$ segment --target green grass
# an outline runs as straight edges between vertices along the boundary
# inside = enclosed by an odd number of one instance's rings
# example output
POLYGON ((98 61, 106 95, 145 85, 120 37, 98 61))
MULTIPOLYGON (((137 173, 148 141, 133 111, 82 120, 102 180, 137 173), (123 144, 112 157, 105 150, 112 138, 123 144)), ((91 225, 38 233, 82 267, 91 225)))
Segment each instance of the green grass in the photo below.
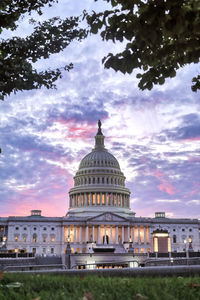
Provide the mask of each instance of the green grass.
POLYGON ((151 278, 147 277, 139 278, 130 278, 86 276, 85 277, 58 275, 40 275, 18 274, 10 274, 6 273, 0 283, 0 300, 27 300, 31 299, 44 300, 66 300, 75 299, 94 300, 98 299, 107 300, 127 299, 156 300, 174 300, 178 299, 183 300, 196 300, 200 299, 200 277, 163 277, 151 278), (22 283, 21 287, 10 287, 9 284, 17 281, 22 283))

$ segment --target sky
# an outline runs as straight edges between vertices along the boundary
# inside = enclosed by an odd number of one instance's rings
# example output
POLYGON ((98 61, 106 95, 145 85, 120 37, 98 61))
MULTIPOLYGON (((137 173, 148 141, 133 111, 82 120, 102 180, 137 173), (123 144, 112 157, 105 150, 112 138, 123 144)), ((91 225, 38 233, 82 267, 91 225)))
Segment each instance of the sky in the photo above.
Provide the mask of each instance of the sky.
MULTIPOLYGON (((123 48, 123 44, 114 44, 110 42, 102 42, 100 36, 89 36, 86 40, 79 42, 74 42, 61 53, 53 55, 47 60, 42 59, 35 65, 39 70, 63 66, 73 61, 74 67, 70 72, 63 73, 63 78, 56 81, 57 89, 47 90, 45 88, 13 94, 0 103, 0 144, 2 151, 0 158, 0 216, 29 216, 32 209, 41 209, 44 216, 63 216, 67 214, 69 198, 68 192, 73 186, 73 178, 82 158, 91 151, 94 145, 94 136, 97 131, 97 122, 100 118, 102 122, 102 130, 105 136, 105 146, 119 161, 121 169, 126 177, 126 185, 131 191, 130 204, 137 217, 153 217, 156 211, 165 211, 167 217, 178 218, 200 218, 200 93, 191 92, 191 79, 200 72, 200 64, 190 65, 178 70, 176 78, 168 79, 164 85, 154 87, 151 91, 140 91, 134 71, 131 75, 125 75, 111 70, 105 70, 100 60, 111 51, 115 53, 123 48)), ((55 16, 65 17, 72 15, 80 15, 83 9, 99 11, 102 7, 102 2, 71 0, 63 0, 49 8, 44 8, 41 20, 55 16)), ((8 37, 17 34, 23 36, 32 32, 27 16, 20 23, 16 33, 10 32, 3 33, 8 37)))

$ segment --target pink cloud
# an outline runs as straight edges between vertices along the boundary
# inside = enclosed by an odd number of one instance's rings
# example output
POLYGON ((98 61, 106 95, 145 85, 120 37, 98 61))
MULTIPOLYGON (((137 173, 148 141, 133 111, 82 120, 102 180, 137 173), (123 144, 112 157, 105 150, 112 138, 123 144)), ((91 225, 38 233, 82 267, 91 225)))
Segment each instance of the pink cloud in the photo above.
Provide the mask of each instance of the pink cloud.
POLYGON ((180 143, 191 142, 200 141, 200 137, 195 137, 191 138, 183 139, 179 140, 180 143))
POLYGON ((164 174, 161 170, 155 169, 148 171, 148 174, 154 176, 160 180, 162 184, 158 185, 158 189, 161 191, 165 192, 170 195, 172 195, 176 193, 177 191, 175 187, 169 182, 165 179, 165 175, 164 174))

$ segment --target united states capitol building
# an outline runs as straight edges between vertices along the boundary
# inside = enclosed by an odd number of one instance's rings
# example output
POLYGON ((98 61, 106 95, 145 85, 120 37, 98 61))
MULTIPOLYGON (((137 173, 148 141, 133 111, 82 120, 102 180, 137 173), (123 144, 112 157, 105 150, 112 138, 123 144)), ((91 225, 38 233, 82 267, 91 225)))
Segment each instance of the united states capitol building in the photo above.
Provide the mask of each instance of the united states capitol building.
POLYGON ((164 212, 155 212, 155 218, 136 217, 134 212, 130 210, 130 192, 125 183, 125 177, 116 158, 105 148, 104 143, 105 138, 102 132, 101 123, 99 120, 98 125, 98 131, 95 137, 95 142, 94 149, 81 160, 79 168, 74 177, 74 185, 69 192, 69 210, 65 217, 47 217, 43 216, 40 210, 32 210, 31 215, 26 217, 12 216, 4 218, 0 218, 0 252, 32 253, 43 256, 63 256, 67 251, 71 254, 72 260, 72 264, 82 265, 88 263, 103 264, 107 261, 115 261, 119 264, 134 255, 168 253, 183 253, 189 251, 200 252, 200 219, 183 219, 167 218, 164 212))

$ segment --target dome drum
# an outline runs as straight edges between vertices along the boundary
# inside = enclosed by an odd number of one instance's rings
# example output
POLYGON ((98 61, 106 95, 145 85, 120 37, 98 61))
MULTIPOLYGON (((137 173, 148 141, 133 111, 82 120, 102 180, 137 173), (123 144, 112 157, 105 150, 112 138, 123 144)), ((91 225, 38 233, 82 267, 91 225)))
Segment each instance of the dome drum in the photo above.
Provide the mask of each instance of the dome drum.
POLYGON ((109 206, 123 208, 129 208, 130 204, 129 201, 129 193, 109 192, 104 191, 104 192, 99 191, 97 192, 92 191, 94 192, 89 191, 91 192, 74 193, 70 195, 70 209, 74 208, 83 207, 87 208, 85 207, 103 206, 101 207, 109 206))

